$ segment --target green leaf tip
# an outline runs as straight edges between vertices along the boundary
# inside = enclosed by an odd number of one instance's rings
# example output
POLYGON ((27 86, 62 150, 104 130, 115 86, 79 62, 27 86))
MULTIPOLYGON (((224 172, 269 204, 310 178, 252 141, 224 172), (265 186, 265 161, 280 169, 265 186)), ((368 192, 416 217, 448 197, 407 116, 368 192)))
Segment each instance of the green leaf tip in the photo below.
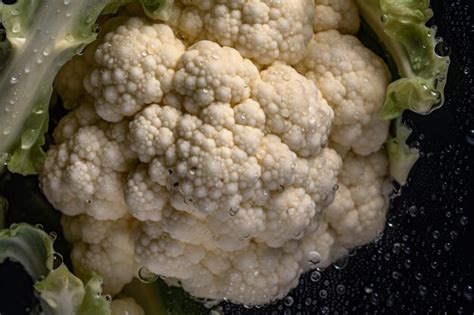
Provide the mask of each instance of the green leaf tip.
POLYGON ((34 288, 39 298, 43 314, 50 315, 61 315, 65 314, 78 315, 94 314, 101 315, 111 315, 110 304, 107 298, 102 295, 101 285, 102 279, 93 273, 84 286, 82 281, 70 272, 62 262, 61 256, 54 252, 53 243, 53 238, 41 229, 32 226, 24 223, 12 225, 9 229, 0 230, 0 263, 8 258, 20 263, 24 267, 35 283, 34 288))
POLYGON ((398 118, 406 108, 420 114, 428 114, 435 109, 440 107, 444 102, 444 90, 450 61, 449 56, 441 56, 436 53, 437 45, 442 45, 441 41, 436 38, 435 29, 427 27, 426 24, 433 15, 429 0, 356 0, 363 18, 373 29, 397 65, 400 79, 393 82, 388 86, 384 105, 380 113, 381 118, 388 120, 398 118))

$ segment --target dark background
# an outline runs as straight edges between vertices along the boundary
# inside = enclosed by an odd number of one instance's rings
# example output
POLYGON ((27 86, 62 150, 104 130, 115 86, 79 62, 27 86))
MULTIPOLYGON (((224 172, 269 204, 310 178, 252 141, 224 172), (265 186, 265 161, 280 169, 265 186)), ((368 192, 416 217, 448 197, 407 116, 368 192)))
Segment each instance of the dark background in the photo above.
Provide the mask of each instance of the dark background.
MULTIPOLYGON (((285 315, 328 314, 474 314, 474 277, 473 273, 474 247, 472 241, 474 222, 474 91, 473 84, 474 70, 472 65, 474 24, 472 20, 473 0, 459 0, 453 1, 433 0, 432 5, 435 15, 430 24, 438 26, 438 36, 443 38, 451 57, 451 64, 447 82, 445 106, 426 117, 410 113, 404 115, 405 122, 414 132, 408 141, 421 149, 422 156, 413 169, 408 183, 402 190, 400 196, 393 198, 385 232, 377 242, 360 248, 348 257, 325 270, 313 271, 302 277, 300 285, 283 300, 269 306, 249 308, 228 304, 218 306, 227 314, 281 314, 285 315)), ((24 310, 32 297, 25 293, 23 288, 28 284, 28 277, 13 270, 19 266, 0 264, 0 313, 17 314, 15 310, 24 310)), ((11 190, 11 195, 19 202, 29 198, 11 190)))

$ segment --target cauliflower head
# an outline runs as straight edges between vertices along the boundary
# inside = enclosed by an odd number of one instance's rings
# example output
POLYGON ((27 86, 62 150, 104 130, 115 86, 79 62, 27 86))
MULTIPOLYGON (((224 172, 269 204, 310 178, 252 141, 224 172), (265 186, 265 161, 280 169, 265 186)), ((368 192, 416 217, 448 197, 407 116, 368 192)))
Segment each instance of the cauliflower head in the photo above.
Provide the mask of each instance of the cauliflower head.
MULTIPOLYGON (((161 276, 171 283, 178 283, 193 296, 249 304, 263 304, 282 297, 298 283, 299 276, 308 270, 329 265, 355 247, 371 241, 382 231, 388 206, 387 161, 382 145, 388 132, 388 123, 379 120, 376 115, 382 104, 389 75, 385 64, 351 35, 358 27, 358 15, 351 1, 246 1, 208 1, 180 0, 175 4, 168 23, 150 22, 129 12, 95 44, 87 70, 77 73, 74 82, 84 81, 83 88, 70 85, 76 108, 61 120, 54 133, 55 144, 50 147, 40 177, 41 186, 49 201, 65 215, 62 221, 66 238, 73 244, 72 261, 80 276, 94 270, 104 277, 104 291, 114 294, 139 274, 141 268, 161 276)), ((62 71, 72 74, 73 63, 62 71)))

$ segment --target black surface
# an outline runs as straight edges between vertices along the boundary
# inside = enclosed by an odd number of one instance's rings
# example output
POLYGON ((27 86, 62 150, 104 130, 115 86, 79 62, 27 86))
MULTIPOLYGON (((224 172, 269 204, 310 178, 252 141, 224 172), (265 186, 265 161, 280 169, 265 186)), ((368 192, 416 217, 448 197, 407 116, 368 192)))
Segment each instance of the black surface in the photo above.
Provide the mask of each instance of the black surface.
MULTIPOLYGON (((474 4, 472 0, 443 1, 433 0, 432 5, 436 15, 431 23, 438 26, 438 36, 442 37, 450 48, 451 64, 446 89, 446 102, 444 107, 425 117, 409 113, 405 115, 405 121, 414 131, 410 141, 421 148, 423 155, 414 168, 407 186, 403 188, 401 196, 394 198, 388 218, 386 230, 378 242, 359 249, 344 261, 323 271, 314 271, 302 277, 300 285, 284 300, 269 306, 248 309, 242 306, 223 304, 222 308, 225 314, 365 314, 473 314, 474 287, 472 234, 474 217, 474 131, 474 101, 472 55, 472 40, 474 32, 473 16, 474 4)), ((25 280, 16 275, 9 278, 4 275, 5 268, 0 268, 0 311, 4 314, 20 314, 14 311, 7 312, 6 303, 19 305, 21 297, 10 283, 25 283, 25 280)))

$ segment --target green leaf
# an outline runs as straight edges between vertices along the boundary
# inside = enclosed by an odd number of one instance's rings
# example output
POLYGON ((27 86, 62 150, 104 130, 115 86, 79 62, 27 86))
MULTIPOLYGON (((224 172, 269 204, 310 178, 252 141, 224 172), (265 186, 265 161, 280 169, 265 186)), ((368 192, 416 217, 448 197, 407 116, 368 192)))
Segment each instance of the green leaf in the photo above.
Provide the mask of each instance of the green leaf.
POLYGON ((385 103, 380 115, 384 119, 393 119, 398 117, 407 109, 422 114, 427 114, 443 105, 444 100, 444 90, 449 64, 449 56, 438 56, 435 51, 438 41, 434 30, 426 26, 427 21, 431 18, 433 13, 429 7, 429 0, 356 0, 363 18, 370 26, 377 35, 396 64, 401 78, 388 86, 385 103))
POLYGON ((59 255, 54 252, 52 238, 42 230, 27 224, 13 224, 11 228, 0 231, 0 263, 7 259, 18 262, 24 267, 35 283, 34 287, 39 297, 43 315, 60 315, 64 314, 79 315, 88 314, 107 315, 111 314, 109 301, 101 295, 101 279, 96 275, 92 275, 89 281, 84 285, 81 280, 72 274, 63 263, 59 255))
POLYGON ((45 142, 44 135, 48 126, 48 107, 52 92, 52 82, 60 67, 68 60, 96 38, 93 25, 104 9, 110 10, 131 2, 140 2, 149 16, 153 18, 166 18, 169 14, 172 1, 160 0, 88 0, 78 1, 18 0, 15 4, 9 5, 0 3, 0 22, 4 25, 8 42, 0 45, 0 56, 8 56, 2 64, 3 68, 0 73, 0 154, 0 160, 9 157, 8 167, 10 171, 22 174, 35 174, 41 166, 45 156, 42 147, 45 142))
POLYGON ((411 132, 401 121, 401 117, 395 121, 393 127, 393 135, 390 135, 386 145, 390 161, 390 174, 400 185, 404 185, 413 166, 419 158, 419 153, 418 149, 409 147, 406 142, 411 133, 411 132))

